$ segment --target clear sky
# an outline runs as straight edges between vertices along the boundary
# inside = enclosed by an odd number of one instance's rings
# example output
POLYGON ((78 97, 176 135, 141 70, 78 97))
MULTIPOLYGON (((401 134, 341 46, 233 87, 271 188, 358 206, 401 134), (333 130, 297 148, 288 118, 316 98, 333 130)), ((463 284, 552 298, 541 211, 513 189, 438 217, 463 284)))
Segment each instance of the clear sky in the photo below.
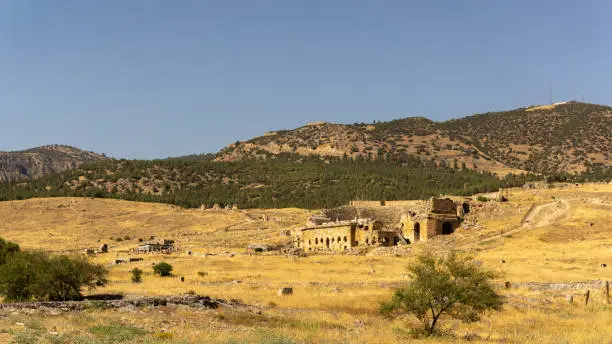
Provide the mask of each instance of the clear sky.
POLYGON ((229 143, 260 135, 269 130, 293 128, 309 122, 321 120, 342 123, 367 122, 420 115, 437 120, 548 102, 548 83, 552 83, 553 101, 576 100, 612 105, 612 1, 528 1, 291 0, 99 0, 0 0, 0 151, 22 149, 44 144, 61 143, 124 158, 150 158, 216 151, 229 143))

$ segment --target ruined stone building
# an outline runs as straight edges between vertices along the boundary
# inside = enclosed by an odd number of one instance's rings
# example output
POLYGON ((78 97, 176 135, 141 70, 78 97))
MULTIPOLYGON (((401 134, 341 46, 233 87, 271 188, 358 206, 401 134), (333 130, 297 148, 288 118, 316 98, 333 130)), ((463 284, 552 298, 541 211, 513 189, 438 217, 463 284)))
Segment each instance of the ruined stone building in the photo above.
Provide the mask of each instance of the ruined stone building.
POLYGON ((343 251, 355 247, 382 246, 394 246, 400 244, 408 244, 420 241, 425 241, 434 236, 452 234, 460 224, 464 213, 470 209, 467 203, 460 204, 448 199, 442 199, 432 198, 416 211, 401 209, 402 213, 399 223, 384 223, 378 220, 369 218, 355 218, 351 220, 338 220, 334 221, 320 214, 313 216, 306 227, 299 229, 293 239, 293 247, 302 249, 306 252, 319 251, 343 251))
POLYGON ((388 230, 384 228, 382 222, 368 219, 359 219, 361 220, 335 222, 312 226, 301 229, 300 234, 294 238, 294 247, 301 248, 305 251, 310 251, 329 250, 338 251, 347 250, 352 247, 361 246, 370 246, 374 245, 383 246, 390 246, 397 245, 401 239, 398 231, 394 230, 388 230))
POLYGON ((425 241, 434 236, 441 235, 448 235, 454 233, 463 219, 464 213, 469 212, 469 207, 468 203, 459 204, 450 199, 446 199, 430 198, 426 213, 414 213, 410 212, 403 215, 400 224, 400 229, 404 238, 410 243, 421 241, 425 241))
POLYGON ((139 253, 162 252, 166 252, 175 251, 174 240, 164 240, 162 243, 158 242, 147 242, 140 245, 134 250, 139 253))

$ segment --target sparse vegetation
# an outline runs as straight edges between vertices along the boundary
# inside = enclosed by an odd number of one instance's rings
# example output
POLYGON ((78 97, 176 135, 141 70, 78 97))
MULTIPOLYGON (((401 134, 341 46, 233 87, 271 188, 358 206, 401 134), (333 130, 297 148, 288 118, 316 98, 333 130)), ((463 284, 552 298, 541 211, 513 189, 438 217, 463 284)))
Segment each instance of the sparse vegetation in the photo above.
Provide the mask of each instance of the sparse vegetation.
POLYGON ((153 266, 154 275, 155 274, 156 274, 162 277, 169 276, 170 276, 173 269, 172 265, 169 264, 165 262, 161 262, 153 266))
MULTIPOLYGON (((257 343, 278 337, 298 343, 510 343, 600 343, 602 338, 612 338, 612 308, 604 303, 600 287, 591 287, 591 301, 587 307, 581 298, 585 290, 573 281, 612 280, 612 270, 607 259, 612 239, 608 234, 609 200, 612 184, 592 183, 583 185, 544 185, 538 190, 509 189, 507 202, 476 203, 471 207, 467 224, 474 218, 478 227, 460 229, 458 234, 434 239, 430 244, 445 247, 458 247, 477 256, 479 266, 502 270, 505 276, 492 282, 505 301, 503 311, 484 314, 481 321, 468 323, 443 314, 436 327, 442 337, 414 338, 415 330, 422 327, 422 322, 408 314, 390 321, 377 314, 380 303, 391 298, 393 290, 405 284, 404 268, 412 259, 412 255, 322 255, 312 254, 296 260, 280 255, 241 255, 248 243, 277 243, 280 230, 304 223, 311 212, 300 209, 250 209, 242 211, 217 211, 179 210, 167 205, 95 199, 62 198, 7 202, 0 203, 0 230, 6 239, 20 244, 22 251, 34 246, 54 251, 75 249, 76 237, 83 247, 97 247, 111 236, 122 237, 127 233, 136 238, 176 239, 178 247, 186 247, 194 253, 144 256, 145 262, 113 265, 108 278, 113 282, 95 291, 104 294, 121 294, 131 297, 193 293, 226 300, 239 299, 256 312, 245 311, 231 303, 214 311, 168 306, 121 310, 92 307, 82 312, 65 312, 50 317, 42 313, 4 313, 7 317, 0 316, 0 343, 30 338, 35 343, 112 343, 113 331, 92 333, 89 329, 100 326, 134 327, 148 332, 133 338, 131 343, 223 343, 229 341, 257 343), (507 231, 518 226, 533 204, 551 204, 568 201, 568 217, 530 230, 507 231), (184 283, 178 278, 147 277, 146 270, 160 259, 172 265, 176 275, 186 277, 184 283), (134 266, 146 271, 140 284, 128 283, 134 266), (278 297, 277 290, 290 282, 295 292, 289 297, 278 297), (570 283, 570 289, 533 289, 548 284, 570 283), (157 338, 158 333, 172 333, 172 339, 157 338), (569 305, 565 296, 574 294, 574 303, 569 305), (512 288, 504 288, 505 281, 511 282, 512 288), (271 221, 260 220, 265 213, 271 221), (199 272, 209 272, 203 279, 199 272)), ((94 262, 106 264, 116 258, 113 253, 91 256, 94 262)), ((119 251, 134 247, 136 242, 124 242, 111 245, 119 251)), ((388 201, 384 211, 396 204, 388 201)), ((377 200, 371 207, 380 208, 377 200)), ((532 217, 534 224, 543 221, 532 217)))
POLYGON ((428 336, 433 334, 442 315, 447 315, 466 322, 474 322, 479 320, 482 313, 488 310, 500 310, 503 303, 501 296, 496 292, 491 282, 499 275, 491 271, 488 271, 476 265, 471 257, 463 257, 452 251, 445 254, 435 254, 428 250, 415 257, 415 261, 409 265, 408 269, 411 279, 406 286, 396 291, 391 301, 381 304, 381 313, 386 316, 392 316, 405 313, 412 314, 422 321, 428 336))
POLYGON ((81 287, 87 287, 91 289, 104 284, 107 271, 100 265, 92 264, 82 257, 70 257, 62 255, 56 256, 50 256, 42 252, 34 252, 24 251, 10 254, 0 266, 0 295, 4 296, 6 301, 22 301, 41 300, 54 301, 75 300, 81 298, 81 287))
POLYGON ((143 272, 142 270, 138 268, 135 268, 131 270, 132 275, 131 279, 133 283, 138 283, 142 282, 142 278, 143 272))

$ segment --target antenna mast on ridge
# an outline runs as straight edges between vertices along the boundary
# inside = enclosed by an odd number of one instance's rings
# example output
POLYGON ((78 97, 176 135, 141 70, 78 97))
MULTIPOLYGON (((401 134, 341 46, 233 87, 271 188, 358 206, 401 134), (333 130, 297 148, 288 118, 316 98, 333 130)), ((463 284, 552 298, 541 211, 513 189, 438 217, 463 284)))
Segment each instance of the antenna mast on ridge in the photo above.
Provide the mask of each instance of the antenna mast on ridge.
POLYGON ((552 83, 549 79, 549 105, 552 105, 552 83))

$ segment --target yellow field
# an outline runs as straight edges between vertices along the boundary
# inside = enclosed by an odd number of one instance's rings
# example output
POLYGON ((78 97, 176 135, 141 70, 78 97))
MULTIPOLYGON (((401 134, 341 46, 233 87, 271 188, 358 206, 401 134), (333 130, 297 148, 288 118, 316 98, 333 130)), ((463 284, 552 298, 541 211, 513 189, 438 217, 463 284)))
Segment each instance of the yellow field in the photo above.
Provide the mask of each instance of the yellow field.
POLYGON ((110 253, 93 257, 95 261, 105 264, 129 255, 128 250, 137 245, 139 239, 153 235, 176 240, 182 251, 171 255, 142 255, 145 261, 110 266, 109 284, 95 292, 143 295, 164 295, 192 292, 217 298, 236 299, 256 307, 261 314, 227 307, 219 310, 196 310, 184 307, 167 307, 126 311, 96 310, 43 317, 39 314, 0 314, 0 342, 29 334, 55 332, 47 341, 51 342, 64 334, 65 342, 77 342, 81 335, 90 342, 114 339, 96 334, 90 329, 98 325, 136 327, 148 332, 131 341, 155 343, 211 342, 220 343, 280 343, 303 342, 330 343, 474 342, 525 343, 608 343, 612 341, 612 306, 604 304, 601 290, 593 290, 590 305, 582 305, 580 296, 585 290, 531 290, 525 287, 502 289, 503 282, 569 282, 612 279, 612 184, 589 184, 562 188, 530 190, 511 189, 506 203, 488 202, 474 206, 466 221, 475 220, 479 227, 461 229, 454 235, 436 238, 429 245, 452 246, 472 254, 487 267, 503 272, 505 276, 497 282, 508 301, 503 311, 489 314, 479 323, 467 324, 445 318, 441 326, 449 335, 427 339, 412 339, 407 330, 421 325, 412 317, 390 321, 378 316, 377 307, 405 280, 404 269, 411 256, 316 255, 298 259, 270 253, 251 255, 244 253, 247 243, 282 243, 289 239, 280 230, 294 228, 304 223, 311 212, 297 209, 231 211, 182 210, 166 205, 91 199, 45 199, 0 203, 0 236, 26 247, 54 251, 79 250, 105 242, 111 244, 110 253), (173 277, 162 278, 152 275, 151 265, 162 260, 174 265, 173 277), (143 284, 131 284, 129 271, 136 266, 145 271, 143 284), (294 295, 277 296, 280 287, 294 287, 294 295), (575 295, 572 306, 565 300, 568 294, 575 295), (118 242, 109 238, 131 238, 118 242), (270 221, 260 220, 265 213, 270 221))

